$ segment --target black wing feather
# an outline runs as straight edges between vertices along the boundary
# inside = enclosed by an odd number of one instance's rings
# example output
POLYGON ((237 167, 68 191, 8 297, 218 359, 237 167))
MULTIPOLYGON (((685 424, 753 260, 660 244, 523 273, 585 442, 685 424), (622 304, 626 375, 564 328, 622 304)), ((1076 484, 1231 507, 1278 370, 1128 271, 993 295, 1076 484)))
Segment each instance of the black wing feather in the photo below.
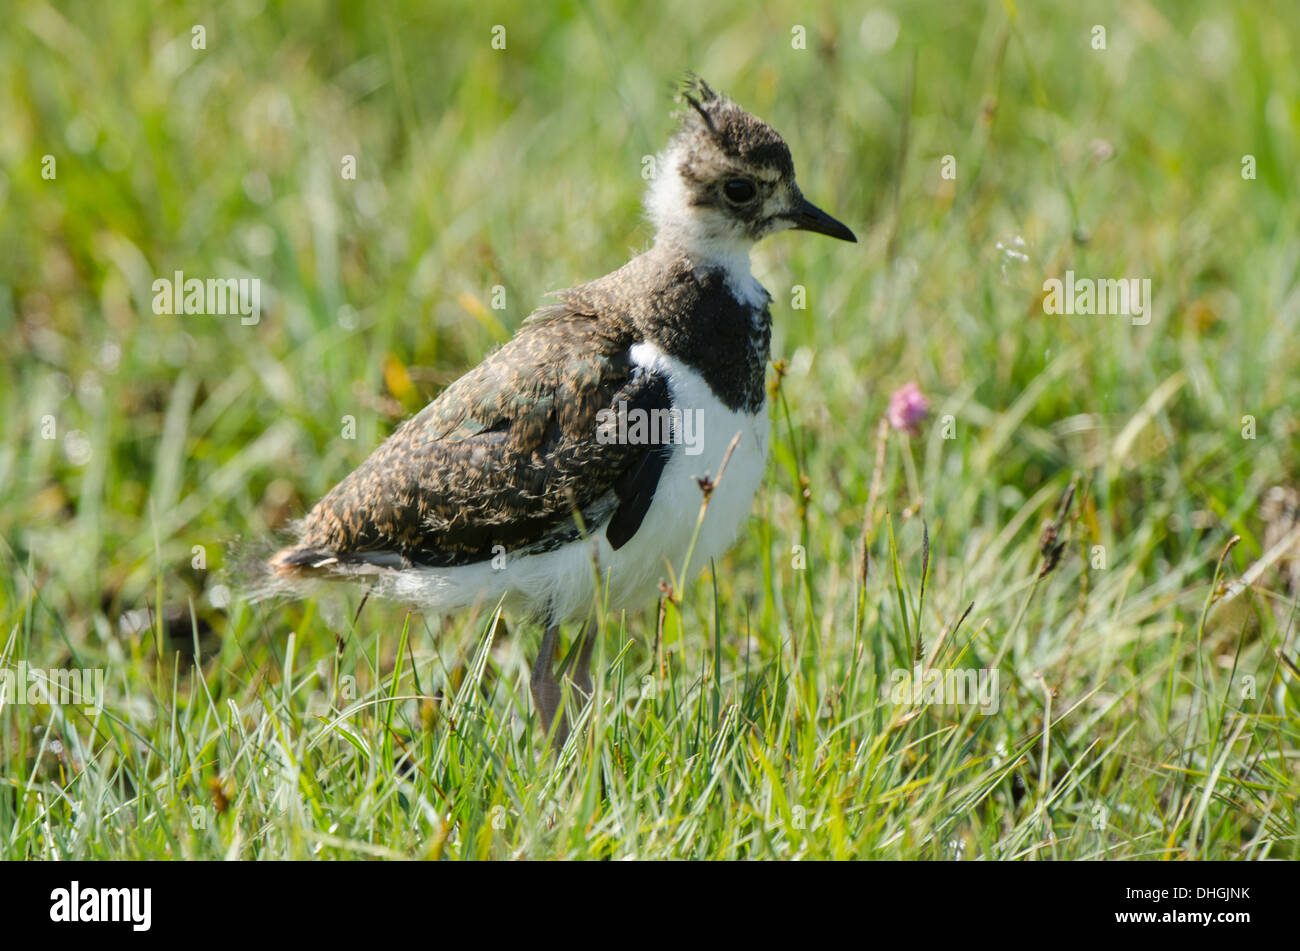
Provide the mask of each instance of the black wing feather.
MULTIPOLYGON (((663 433, 658 426, 649 430, 660 437, 660 441, 648 444, 645 451, 614 484, 614 492, 620 503, 611 517, 606 530, 606 538, 613 549, 618 550, 632 538, 640 527, 653 499, 661 476, 671 452, 670 446, 662 441, 663 433)), ((641 382, 634 400, 627 403, 627 410, 663 414, 660 418, 666 419, 672 404, 666 378, 660 375, 646 374, 640 367, 633 373, 633 382, 641 382)))

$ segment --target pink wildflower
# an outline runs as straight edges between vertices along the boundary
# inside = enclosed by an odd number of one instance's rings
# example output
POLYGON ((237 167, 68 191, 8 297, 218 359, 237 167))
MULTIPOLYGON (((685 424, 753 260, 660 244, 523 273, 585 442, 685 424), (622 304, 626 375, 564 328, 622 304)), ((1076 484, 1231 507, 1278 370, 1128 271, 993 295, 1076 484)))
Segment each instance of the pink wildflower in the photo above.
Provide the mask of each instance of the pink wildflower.
POLYGON ((905 432, 912 436, 919 436, 919 424, 929 416, 929 401, 923 394, 915 382, 909 382, 894 392, 891 396, 887 416, 889 424, 896 430, 905 432))

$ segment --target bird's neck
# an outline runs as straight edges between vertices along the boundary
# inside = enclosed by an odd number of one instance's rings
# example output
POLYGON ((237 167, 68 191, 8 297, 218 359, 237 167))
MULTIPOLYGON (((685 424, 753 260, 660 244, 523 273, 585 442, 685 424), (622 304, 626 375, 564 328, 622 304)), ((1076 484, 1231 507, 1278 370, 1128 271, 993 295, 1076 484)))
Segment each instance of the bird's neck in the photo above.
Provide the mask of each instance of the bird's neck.
POLYGON ((706 234, 693 233, 688 229, 661 231, 656 237, 655 245, 662 249, 672 251, 685 258, 697 269, 719 269, 738 276, 749 276, 751 269, 750 253, 753 246, 751 242, 720 239, 706 234))

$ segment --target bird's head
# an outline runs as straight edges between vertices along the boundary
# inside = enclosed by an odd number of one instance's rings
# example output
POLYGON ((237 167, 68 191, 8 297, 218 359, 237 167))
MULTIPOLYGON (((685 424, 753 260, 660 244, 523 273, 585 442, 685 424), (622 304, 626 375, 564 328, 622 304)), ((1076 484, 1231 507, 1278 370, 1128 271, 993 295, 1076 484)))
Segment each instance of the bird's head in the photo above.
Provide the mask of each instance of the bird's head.
POLYGON ((647 199, 647 210, 657 230, 657 238, 709 259, 748 254, 750 247, 767 235, 790 229, 813 231, 850 242, 857 239, 847 227, 805 199, 797 185, 790 150, 780 135, 769 125, 710 88, 703 80, 691 77, 680 96, 687 106, 679 129, 659 158, 647 199))

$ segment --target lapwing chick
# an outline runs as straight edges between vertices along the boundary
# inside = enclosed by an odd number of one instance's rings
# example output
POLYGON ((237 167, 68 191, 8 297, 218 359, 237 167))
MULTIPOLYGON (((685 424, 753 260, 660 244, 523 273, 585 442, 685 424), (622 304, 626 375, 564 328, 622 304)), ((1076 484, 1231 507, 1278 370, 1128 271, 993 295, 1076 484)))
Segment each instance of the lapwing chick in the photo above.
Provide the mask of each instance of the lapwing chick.
MULTIPOLYGON (((569 682, 588 697, 598 601, 616 611, 654 602, 662 580, 679 572, 701 512, 701 478, 716 477, 734 438, 735 447, 711 496, 691 562, 702 567, 729 548, 750 509, 765 467, 769 430, 765 380, 770 344, 769 294, 750 273, 750 250, 761 238, 794 228, 856 242, 851 230, 802 197, 786 142, 773 128, 694 77, 686 85, 681 126, 658 159, 646 206, 657 235, 652 247, 605 277, 556 293, 557 302, 531 313, 516 335, 395 431, 363 464, 334 487, 296 527, 298 541, 268 560, 273 591, 302 595, 316 579, 365 581, 373 594, 407 601, 435 614, 501 601, 521 618, 542 622, 545 634, 529 681, 534 703, 549 734, 564 697, 553 669, 562 623, 587 622, 569 682)), ((562 742, 568 730, 562 715, 554 734, 562 742)))

